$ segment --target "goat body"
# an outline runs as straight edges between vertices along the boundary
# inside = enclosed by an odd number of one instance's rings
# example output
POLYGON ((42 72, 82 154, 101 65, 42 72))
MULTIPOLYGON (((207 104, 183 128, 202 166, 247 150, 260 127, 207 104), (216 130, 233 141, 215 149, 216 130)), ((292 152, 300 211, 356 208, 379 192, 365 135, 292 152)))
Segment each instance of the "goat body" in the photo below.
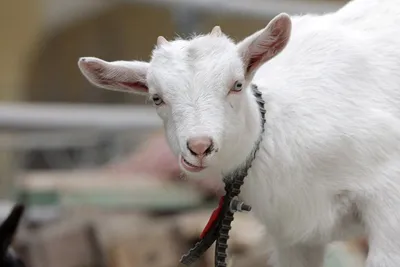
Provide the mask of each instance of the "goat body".
POLYGON ((260 132, 259 111, 249 88, 251 83, 256 84, 263 94, 266 104, 266 130, 259 150, 243 186, 241 197, 253 207, 254 215, 265 225, 271 250, 271 265, 279 267, 321 267, 326 243, 348 237, 354 224, 360 226, 368 237, 369 251, 366 267, 397 267, 400 263, 400 55, 397 51, 400 46, 400 2, 395 0, 354 0, 336 12, 323 15, 290 16, 281 13, 264 28, 236 44, 215 27, 210 35, 194 37, 190 40, 175 40, 170 42, 160 36, 150 62, 128 61, 107 62, 96 58, 81 58, 78 65, 87 79, 99 87, 147 94, 153 99, 158 113, 163 120, 170 146, 180 158, 183 171, 196 176, 194 172, 207 173, 208 168, 227 173, 244 162, 260 132), (207 141, 207 146, 193 152, 190 148, 200 137, 207 141))

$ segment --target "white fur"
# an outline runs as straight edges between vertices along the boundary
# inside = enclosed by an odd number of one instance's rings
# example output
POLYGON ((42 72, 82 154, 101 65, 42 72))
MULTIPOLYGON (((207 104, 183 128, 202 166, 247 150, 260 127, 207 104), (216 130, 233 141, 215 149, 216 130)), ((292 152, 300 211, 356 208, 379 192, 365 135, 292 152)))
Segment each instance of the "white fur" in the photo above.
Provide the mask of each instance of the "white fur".
MULTIPOLYGON (((271 262, 276 267, 321 267, 324 249, 329 241, 348 237, 349 226, 354 223, 362 225, 369 239, 370 249, 366 267, 396 267, 400 265, 400 52, 400 3, 396 0, 354 0, 337 12, 320 16, 314 15, 291 17, 291 23, 275 24, 276 29, 290 29, 284 33, 291 36, 287 45, 282 44, 282 52, 272 49, 257 42, 268 42, 273 27, 262 29, 238 44, 221 34, 198 36, 190 40, 179 40, 164 42, 154 49, 151 62, 139 69, 147 71, 147 83, 150 96, 158 93, 166 103, 156 109, 164 122, 169 142, 175 153, 195 162, 185 146, 189 137, 207 134, 215 141, 218 151, 207 157, 204 163, 211 169, 226 172, 240 165, 251 150, 260 132, 259 111, 249 88, 238 94, 227 94, 235 80, 244 80, 247 87, 251 81, 258 85, 266 102, 266 131, 259 151, 243 187, 241 197, 253 207, 254 214, 267 228, 272 254, 271 262), (247 52, 265 54, 259 67, 248 73, 242 70, 247 61, 247 52)), ((89 71, 80 63, 83 72, 90 81, 99 86, 87 75, 89 71)), ((137 75, 138 69, 132 69, 137 75)), ((85 58, 94 61, 99 59, 85 58)))

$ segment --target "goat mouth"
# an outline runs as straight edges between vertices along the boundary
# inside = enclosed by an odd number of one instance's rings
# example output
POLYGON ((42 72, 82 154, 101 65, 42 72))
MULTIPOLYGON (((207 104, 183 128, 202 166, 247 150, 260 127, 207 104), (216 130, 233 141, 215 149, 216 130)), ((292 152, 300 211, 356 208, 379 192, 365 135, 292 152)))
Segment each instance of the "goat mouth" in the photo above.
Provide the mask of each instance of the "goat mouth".
POLYGON ((181 164, 183 168, 187 171, 192 172, 199 172, 205 169, 207 167, 202 166, 198 166, 193 164, 189 162, 182 156, 181 157, 181 164))

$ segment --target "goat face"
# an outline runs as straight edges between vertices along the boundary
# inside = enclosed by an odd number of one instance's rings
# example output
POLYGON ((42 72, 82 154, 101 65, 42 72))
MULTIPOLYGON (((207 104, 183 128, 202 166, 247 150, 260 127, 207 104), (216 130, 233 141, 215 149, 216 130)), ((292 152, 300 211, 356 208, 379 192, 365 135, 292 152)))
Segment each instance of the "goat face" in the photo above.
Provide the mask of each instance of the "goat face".
POLYGON ((189 174, 199 173, 206 169, 210 169, 226 172, 242 163, 253 148, 260 131, 258 108, 249 86, 256 70, 264 63, 273 58, 285 48, 291 34, 291 20, 287 14, 281 14, 276 17, 264 28, 236 44, 216 26, 208 35, 196 36, 189 40, 178 39, 170 42, 163 37, 159 37, 150 62, 136 61, 119 61, 109 62, 93 57, 84 57, 79 60, 78 65, 84 76, 94 85, 107 89, 148 95, 153 102, 158 114, 162 118, 170 146, 176 155, 180 157, 180 165, 182 170, 189 174))

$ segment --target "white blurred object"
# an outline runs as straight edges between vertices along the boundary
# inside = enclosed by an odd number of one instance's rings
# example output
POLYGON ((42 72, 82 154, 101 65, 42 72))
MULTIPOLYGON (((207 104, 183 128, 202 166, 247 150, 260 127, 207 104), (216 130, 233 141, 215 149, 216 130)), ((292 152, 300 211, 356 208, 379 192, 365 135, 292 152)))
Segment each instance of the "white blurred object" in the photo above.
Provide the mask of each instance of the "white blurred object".
POLYGON ((75 128, 106 130, 118 130, 140 128, 156 128, 161 126, 161 122, 156 113, 155 109, 151 107, 143 107, 124 105, 110 105, 88 104, 55 104, 3 103, 0 106, 0 128, 45 129, 75 128))

